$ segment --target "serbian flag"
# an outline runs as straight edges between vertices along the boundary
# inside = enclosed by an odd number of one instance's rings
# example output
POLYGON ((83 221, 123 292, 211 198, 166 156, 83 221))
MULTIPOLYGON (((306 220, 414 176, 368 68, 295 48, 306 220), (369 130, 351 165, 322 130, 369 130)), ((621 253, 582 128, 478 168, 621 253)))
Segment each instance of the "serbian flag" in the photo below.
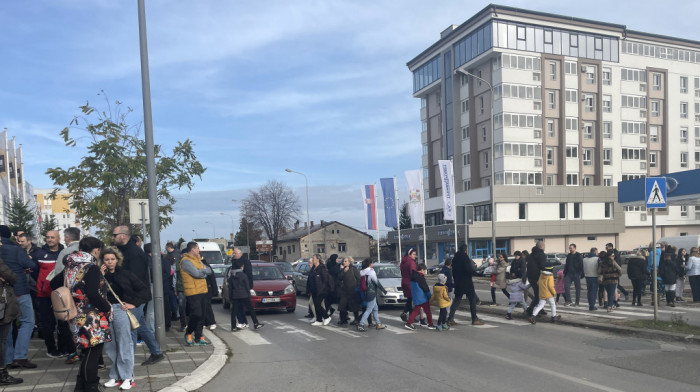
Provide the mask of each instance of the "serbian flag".
POLYGON ((362 187, 362 195, 364 206, 365 217, 366 227, 367 230, 377 230, 376 214, 375 191, 375 185, 366 185, 362 187))

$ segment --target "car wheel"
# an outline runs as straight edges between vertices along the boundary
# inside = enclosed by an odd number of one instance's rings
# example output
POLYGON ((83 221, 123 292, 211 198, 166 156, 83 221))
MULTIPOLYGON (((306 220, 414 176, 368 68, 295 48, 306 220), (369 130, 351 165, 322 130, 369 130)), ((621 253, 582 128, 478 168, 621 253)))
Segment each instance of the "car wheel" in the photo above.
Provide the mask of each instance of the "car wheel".
POLYGON ((289 313, 291 313, 295 312, 295 307, 291 308, 287 308, 286 311, 289 313))

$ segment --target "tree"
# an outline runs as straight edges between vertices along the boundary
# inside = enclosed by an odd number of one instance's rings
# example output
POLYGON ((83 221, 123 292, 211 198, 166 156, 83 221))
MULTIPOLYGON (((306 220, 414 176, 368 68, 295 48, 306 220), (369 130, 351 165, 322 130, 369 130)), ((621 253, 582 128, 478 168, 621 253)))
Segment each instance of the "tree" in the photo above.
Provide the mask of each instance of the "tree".
POLYGON ((411 219, 408 210, 408 204, 407 202, 402 205, 402 206, 400 210, 400 214, 399 223, 401 229, 403 230, 412 228, 411 219))
POLYGON ((52 214, 50 215, 49 215, 47 219, 42 222, 40 232, 41 238, 44 239, 49 231, 56 230, 57 230, 58 226, 57 222, 54 215, 52 214))
POLYGON ((25 203, 15 196, 11 201, 6 203, 9 225, 10 230, 15 233, 19 230, 33 235, 34 231, 34 221, 35 217, 33 209, 30 207, 29 202, 25 203))
POLYGON ((273 253, 277 248, 277 239, 282 228, 290 226, 295 221, 300 208, 298 197, 293 192, 290 188, 280 181, 270 180, 256 191, 249 191, 249 195, 243 200, 241 208, 244 216, 248 217, 255 226, 260 228, 273 243, 273 253))
MULTIPOLYGON (((129 225, 128 200, 132 198, 147 198, 146 151, 145 140, 140 137, 140 123, 131 126, 127 121, 128 114, 132 112, 131 108, 124 109, 122 103, 116 100, 113 107, 105 95, 105 110, 99 110, 88 103, 79 107, 81 112, 60 133, 67 147, 76 148, 82 139, 89 141, 85 152, 82 148, 72 153, 82 157, 78 165, 67 168, 50 168, 46 172, 57 186, 66 188, 73 196, 70 204, 85 226, 96 228, 98 235, 107 236, 115 226, 129 225), (79 137, 73 137, 73 131, 80 131, 83 135, 79 137)), ((166 153, 160 145, 155 145, 158 208, 161 227, 167 227, 172 221, 173 204, 177 201, 171 196, 171 191, 184 188, 193 189, 195 176, 200 178, 206 170, 196 158, 192 142, 188 139, 183 142, 178 141, 170 154, 166 153)))
POLYGON ((234 246, 250 246, 249 259, 255 259, 258 257, 256 249, 256 241, 261 240, 262 236, 262 230, 258 228, 250 221, 243 216, 240 221, 239 229, 234 238, 234 246))

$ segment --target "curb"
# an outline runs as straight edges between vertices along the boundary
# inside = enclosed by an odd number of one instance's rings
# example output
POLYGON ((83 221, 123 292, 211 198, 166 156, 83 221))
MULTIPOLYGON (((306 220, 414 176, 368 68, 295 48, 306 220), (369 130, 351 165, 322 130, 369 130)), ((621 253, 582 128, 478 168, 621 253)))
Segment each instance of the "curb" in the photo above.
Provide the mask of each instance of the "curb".
POLYGON ((203 334, 212 344, 214 351, 207 360, 189 375, 178 381, 170 386, 160 390, 163 392, 189 392, 199 389, 216 376, 226 363, 228 358, 226 354, 228 346, 223 341, 212 332, 204 329, 203 334))

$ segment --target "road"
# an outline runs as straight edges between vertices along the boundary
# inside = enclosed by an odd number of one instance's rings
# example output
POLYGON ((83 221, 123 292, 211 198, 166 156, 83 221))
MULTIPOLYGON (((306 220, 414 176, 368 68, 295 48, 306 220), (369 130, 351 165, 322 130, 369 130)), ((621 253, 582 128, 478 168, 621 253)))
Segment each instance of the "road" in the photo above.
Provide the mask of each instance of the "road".
POLYGON ((215 331, 231 348, 233 355, 222 371, 201 390, 218 391, 236 388, 258 391, 349 391, 432 390, 441 391, 512 390, 517 391, 554 390, 577 391, 697 391, 700 384, 700 374, 696 371, 700 350, 698 346, 648 340, 544 322, 532 325, 520 319, 509 321, 494 315, 482 315, 488 324, 481 326, 470 326, 468 312, 458 311, 456 320, 461 324, 446 332, 423 329, 412 331, 403 328, 398 309, 381 309, 379 318, 390 328, 359 333, 350 328, 336 326, 337 315, 330 326, 313 328, 303 316, 306 312, 306 297, 299 297, 296 313, 266 313, 259 316, 265 327, 257 331, 229 332, 230 315, 218 304, 214 305, 218 326, 215 331))

